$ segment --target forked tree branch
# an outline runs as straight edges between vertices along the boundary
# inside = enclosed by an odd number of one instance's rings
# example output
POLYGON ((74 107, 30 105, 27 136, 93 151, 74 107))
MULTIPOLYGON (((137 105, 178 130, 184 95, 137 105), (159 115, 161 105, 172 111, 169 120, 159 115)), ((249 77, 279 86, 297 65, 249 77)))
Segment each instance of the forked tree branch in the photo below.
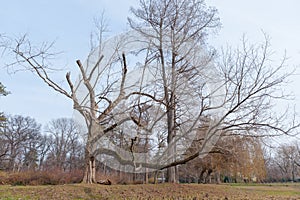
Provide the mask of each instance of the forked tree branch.
POLYGON ((117 98, 109 104, 107 108, 99 115, 98 120, 100 121, 104 119, 124 98, 125 100, 125 91, 124 87, 126 79, 127 71, 127 66, 125 53, 122 53, 123 65, 122 75, 120 87, 119 93, 117 98))

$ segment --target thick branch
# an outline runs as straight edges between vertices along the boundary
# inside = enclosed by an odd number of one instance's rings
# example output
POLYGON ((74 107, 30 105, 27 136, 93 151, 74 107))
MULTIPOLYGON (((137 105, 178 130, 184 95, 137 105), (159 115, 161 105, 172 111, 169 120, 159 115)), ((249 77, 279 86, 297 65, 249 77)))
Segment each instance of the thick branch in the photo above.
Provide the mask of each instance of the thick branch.
POLYGON ((127 72, 127 66, 125 54, 124 53, 122 54, 123 64, 122 76, 121 81, 120 88, 118 97, 111 103, 108 106, 103 112, 100 116, 99 114, 98 120, 102 120, 103 119, 119 104, 125 97, 125 93, 124 88, 127 72))
POLYGON ((90 81, 87 76, 83 66, 80 60, 77 60, 76 62, 81 72, 82 77, 85 85, 89 92, 90 108, 90 113, 92 118, 96 119, 96 111, 95 107, 96 107, 95 97, 95 93, 94 89, 91 84, 90 81))

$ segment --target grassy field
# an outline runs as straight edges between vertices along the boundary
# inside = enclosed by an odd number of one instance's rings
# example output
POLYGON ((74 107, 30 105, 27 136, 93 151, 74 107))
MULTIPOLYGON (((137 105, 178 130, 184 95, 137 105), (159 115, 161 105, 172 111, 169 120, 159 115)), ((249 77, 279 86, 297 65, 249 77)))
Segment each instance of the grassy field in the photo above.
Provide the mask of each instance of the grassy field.
POLYGON ((4 185, 0 186, 0 199, 10 200, 33 199, 115 199, 179 199, 203 200, 210 199, 221 199, 219 200, 242 199, 300 199, 300 184, 288 184, 256 185, 245 185, 241 184, 225 185, 221 184, 221 185, 174 184, 142 185, 110 185, 112 186, 96 185, 74 184, 72 185, 38 186, 14 186, 4 185))

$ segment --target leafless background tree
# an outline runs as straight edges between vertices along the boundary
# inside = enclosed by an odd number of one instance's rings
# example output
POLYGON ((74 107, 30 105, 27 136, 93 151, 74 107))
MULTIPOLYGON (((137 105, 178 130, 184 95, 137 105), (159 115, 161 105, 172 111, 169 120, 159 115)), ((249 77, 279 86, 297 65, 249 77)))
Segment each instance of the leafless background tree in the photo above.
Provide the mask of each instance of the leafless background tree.
POLYGON ((269 154, 264 157, 266 157, 267 165, 266 167, 267 171, 267 180, 271 182, 284 182, 295 181, 293 182, 299 181, 300 175, 300 164, 299 166, 300 155, 299 148, 300 150, 299 143, 297 142, 293 142, 289 143, 285 143, 281 144, 278 146, 271 149, 272 150, 269 154))
POLYGON ((82 167, 82 163, 78 163, 83 157, 83 152, 82 139, 80 135, 80 129, 78 124, 76 124, 74 120, 66 118, 59 119, 53 120, 46 126, 46 132, 49 136, 48 142, 49 144, 49 151, 47 156, 46 165, 50 167, 58 168, 58 169, 66 171, 66 170, 70 171, 73 169, 77 169, 82 167))
POLYGON ((35 148, 38 143, 39 138, 40 134, 40 125, 33 119, 29 117, 15 116, 8 116, 7 121, 4 127, 1 127, 1 136, 2 146, 5 150, 5 153, 2 158, 2 168, 14 171, 18 171, 22 169, 23 164, 28 167, 35 167, 31 165, 35 163, 36 155, 35 148))

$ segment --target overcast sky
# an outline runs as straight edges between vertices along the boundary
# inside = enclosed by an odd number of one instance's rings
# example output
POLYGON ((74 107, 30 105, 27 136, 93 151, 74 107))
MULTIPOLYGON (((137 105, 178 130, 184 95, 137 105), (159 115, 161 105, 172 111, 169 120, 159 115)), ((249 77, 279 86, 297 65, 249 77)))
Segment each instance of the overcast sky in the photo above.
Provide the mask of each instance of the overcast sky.
MULTIPOLYGON (((1 2, 0 13, 0 34, 16 36, 27 33, 32 42, 38 44, 44 41, 55 41, 55 50, 63 53, 52 63, 63 68, 77 69, 75 62, 78 58, 84 62, 89 52, 89 39, 90 33, 93 29, 93 18, 100 15, 104 9, 112 35, 119 33, 127 29, 127 17, 129 13, 129 8, 136 5, 137 0, 30 0, 23 1, 16 0, 10 0, 1 2)), ((233 0, 214 0, 205 2, 210 6, 214 6, 218 9, 222 24, 222 28, 218 34, 211 38, 211 44, 217 48, 226 45, 237 46, 244 33, 250 42, 257 43, 263 40, 262 32, 266 32, 271 38, 272 49, 278 57, 282 56, 286 50, 289 58, 288 63, 290 69, 300 64, 300 0, 253 0, 249 1, 233 0)), ((0 111, 10 114, 19 114, 33 117, 40 123, 45 124, 51 120, 61 117, 72 117, 73 110, 71 101, 53 91, 29 72, 21 72, 14 74, 8 74, 2 67, 5 63, 9 62, 6 58, 0 57, 0 80, 11 93, 9 96, 0 98, 0 111)), ((297 99, 297 111, 300 112, 299 102, 300 92, 297 91, 300 84, 299 76, 295 76, 287 89, 294 93, 297 99)), ((65 69, 61 75, 60 81, 64 80, 65 69)), ((76 74, 76 69, 71 71, 76 74)))

